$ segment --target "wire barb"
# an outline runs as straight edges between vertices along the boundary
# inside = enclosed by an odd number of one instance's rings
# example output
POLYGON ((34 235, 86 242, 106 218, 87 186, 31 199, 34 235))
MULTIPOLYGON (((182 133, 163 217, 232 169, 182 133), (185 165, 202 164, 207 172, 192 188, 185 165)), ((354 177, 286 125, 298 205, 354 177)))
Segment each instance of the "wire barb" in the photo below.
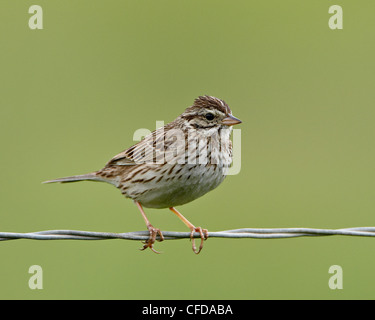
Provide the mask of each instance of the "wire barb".
MULTIPOLYGON (((347 236, 375 237, 375 227, 355 227, 357 228, 335 229, 292 228, 278 228, 272 229, 262 228, 264 229, 250 228, 237 229, 215 232, 208 232, 208 238, 238 238, 269 239, 275 239, 290 238, 312 236, 332 236, 336 235, 347 236)), ((48 230, 39 232, 23 233, 0 232, 0 241, 14 240, 19 239, 46 240, 102 240, 113 239, 136 240, 146 241, 149 237, 149 231, 142 231, 122 233, 97 232, 73 230, 48 230)), ((162 234, 165 240, 190 239, 191 232, 182 232, 164 231, 162 234)), ((201 238, 200 233, 196 232, 193 235, 194 238, 201 238)), ((155 240, 161 240, 158 234, 155 240)))

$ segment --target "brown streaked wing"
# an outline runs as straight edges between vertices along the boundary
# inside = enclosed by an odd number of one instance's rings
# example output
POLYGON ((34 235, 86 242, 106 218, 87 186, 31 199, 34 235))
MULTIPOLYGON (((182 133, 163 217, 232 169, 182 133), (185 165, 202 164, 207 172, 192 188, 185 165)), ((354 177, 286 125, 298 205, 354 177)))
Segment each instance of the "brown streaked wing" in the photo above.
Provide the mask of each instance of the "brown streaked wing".
POLYGON ((175 136, 171 135, 166 138, 165 132, 169 130, 174 126, 170 123, 154 131, 148 135, 142 140, 136 144, 122 152, 113 157, 106 165, 106 167, 116 165, 133 166, 142 163, 151 163, 156 161, 156 154, 159 154, 159 152, 164 152, 164 150, 172 145, 175 141, 174 137, 175 136), (157 143, 163 141, 164 139, 164 143, 157 143))

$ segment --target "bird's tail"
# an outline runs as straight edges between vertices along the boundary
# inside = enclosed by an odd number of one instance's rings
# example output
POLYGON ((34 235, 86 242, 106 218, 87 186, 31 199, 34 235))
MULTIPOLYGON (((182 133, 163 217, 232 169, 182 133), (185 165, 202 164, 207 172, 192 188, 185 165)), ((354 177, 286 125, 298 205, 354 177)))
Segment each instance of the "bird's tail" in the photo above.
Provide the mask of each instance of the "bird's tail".
POLYGON ((72 176, 68 177, 61 178, 45 181, 42 183, 53 183, 57 182, 64 183, 73 182, 90 180, 93 181, 105 181, 94 172, 88 174, 72 176))

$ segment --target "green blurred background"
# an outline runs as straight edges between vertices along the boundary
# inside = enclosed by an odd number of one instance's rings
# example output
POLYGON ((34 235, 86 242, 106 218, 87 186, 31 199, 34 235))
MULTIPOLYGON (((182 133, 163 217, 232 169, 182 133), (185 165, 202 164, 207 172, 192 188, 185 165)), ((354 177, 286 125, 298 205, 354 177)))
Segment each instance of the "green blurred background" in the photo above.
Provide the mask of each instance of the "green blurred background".
MULTIPOLYGON (((133 132, 140 128, 154 129, 156 120, 172 121, 200 94, 214 95, 227 101, 236 116, 242 120, 242 169, 239 175, 229 177, 216 191, 178 209, 192 222, 213 231, 246 227, 272 228, 283 227, 339 228, 374 225, 375 193, 375 108, 374 76, 375 72, 375 5, 373 1, 326 0, 220 1, 216 0, 162 1, 124 1, 40 0, 35 2, 4 0, 0 13, 1 57, 0 90, 0 135, 2 151, 0 177, 0 231, 21 232, 61 229, 119 232, 145 230, 144 221, 133 203, 110 185, 87 182, 63 185, 41 185, 43 180, 92 171, 101 168, 111 157, 133 144, 133 132), (334 4, 341 5, 344 11, 344 30, 331 30, 328 26, 328 7, 334 4), (30 30, 28 8, 35 3, 43 7, 44 30, 30 30)), ((164 254, 138 251, 142 243, 135 241, 39 241, 23 240, 0 242, 0 299, 375 299, 375 240, 371 238, 326 237, 276 240, 226 239, 208 239, 200 256, 193 255, 189 240, 166 241, 155 246, 164 254), (28 268, 36 264, 44 269, 44 290, 30 290, 28 268), (341 265, 344 275, 344 290, 330 290, 328 269, 331 265, 341 265)), ((186 227, 168 210, 147 209, 152 224, 164 230, 187 231, 186 227)))

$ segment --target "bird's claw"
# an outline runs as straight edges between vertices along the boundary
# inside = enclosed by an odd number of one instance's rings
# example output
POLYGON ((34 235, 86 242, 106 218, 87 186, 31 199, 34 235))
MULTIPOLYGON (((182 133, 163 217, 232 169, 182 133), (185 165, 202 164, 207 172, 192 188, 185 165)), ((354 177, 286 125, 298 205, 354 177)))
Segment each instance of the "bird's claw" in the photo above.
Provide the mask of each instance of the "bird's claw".
POLYGON ((194 227, 191 231, 190 238, 192 242, 192 249, 195 254, 199 254, 201 251, 203 247, 204 240, 207 240, 208 236, 208 231, 207 229, 203 229, 200 227, 194 227), (197 232, 200 234, 201 241, 198 252, 195 245, 194 233, 197 232))
POLYGON ((164 240, 164 238, 160 229, 156 228, 154 228, 150 223, 147 227, 149 231, 150 235, 148 239, 142 243, 145 245, 139 250, 143 250, 142 251, 148 248, 149 248, 155 253, 160 254, 161 252, 156 251, 153 246, 156 240, 157 235, 159 235, 160 239, 158 241, 160 242, 164 240))

